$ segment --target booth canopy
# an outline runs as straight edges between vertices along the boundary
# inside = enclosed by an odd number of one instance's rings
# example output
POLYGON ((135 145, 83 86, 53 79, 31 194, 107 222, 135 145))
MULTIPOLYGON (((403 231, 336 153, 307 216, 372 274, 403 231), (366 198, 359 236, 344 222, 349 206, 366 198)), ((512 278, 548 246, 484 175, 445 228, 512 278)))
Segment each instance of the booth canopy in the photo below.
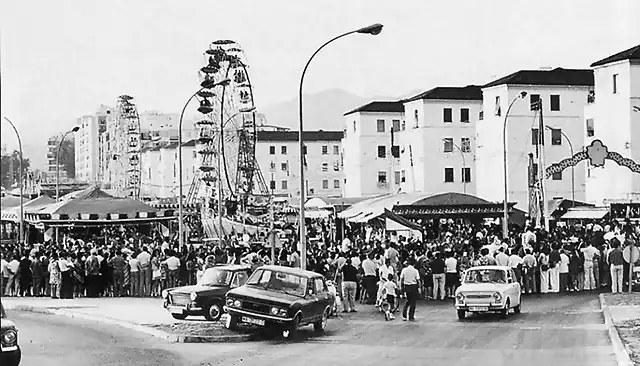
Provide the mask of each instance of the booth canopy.
MULTIPOLYGON (((398 204, 393 207, 393 212, 400 215, 418 217, 441 217, 445 216, 452 217, 465 217, 471 215, 486 217, 494 217, 503 214, 504 208, 502 203, 488 201, 473 195, 451 192, 426 197, 410 204, 398 204)), ((514 211, 515 202, 510 202, 508 206, 511 215, 514 211)))
POLYGON ((564 215, 560 218, 564 220, 575 219, 601 219, 605 217, 609 212, 608 208, 604 207, 578 207, 574 208, 570 208, 564 215))
POLYGON ((351 222, 365 222, 382 215, 385 209, 390 209, 396 205, 402 205, 411 204, 420 200, 428 196, 426 193, 399 193, 397 194, 391 194, 380 196, 370 198, 357 203, 338 214, 339 218, 346 219, 351 222))
POLYGON ((387 230, 394 230, 399 231, 403 230, 413 230, 420 231, 422 230, 421 226, 410 221, 386 209, 385 210, 384 215, 386 219, 386 224, 387 230), (395 223, 396 225, 392 224, 395 223))
MULTIPOLYGON (((223 237, 232 233, 232 232, 253 235, 257 233, 259 228, 257 226, 249 225, 234 221, 228 219, 223 217, 222 222, 223 237)), ((219 229, 219 224, 218 217, 214 216, 206 218, 202 218, 201 220, 206 237, 211 238, 220 238, 219 229)))

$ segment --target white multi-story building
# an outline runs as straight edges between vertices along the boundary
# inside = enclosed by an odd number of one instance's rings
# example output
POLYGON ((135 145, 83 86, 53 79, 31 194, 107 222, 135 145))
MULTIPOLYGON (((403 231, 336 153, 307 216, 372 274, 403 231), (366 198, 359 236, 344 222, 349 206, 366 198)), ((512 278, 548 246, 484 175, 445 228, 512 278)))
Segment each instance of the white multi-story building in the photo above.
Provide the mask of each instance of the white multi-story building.
MULTIPOLYGON (((589 145, 593 139, 599 139, 612 152, 616 152, 640 164, 640 45, 634 47, 596 62, 590 66, 594 69, 595 79, 595 93, 591 99, 591 103, 585 110, 585 119, 582 125, 585 136, 585 144, 589 145)), ((586 198, 589 203, 603 204, 605 200, 623 200, 627 201, 640 199, 640 175, 609 160, 601 167, 587 166, 587 183, 586 198)))
POLYGON ((396 132, 405 129, 404 107, 402 101, 374 101, 344 114, 345 121, 344 136, 342 142, 342 148, 344 167, 343 172, 344 186, 342 190, 343 197, 358 197, 378 195, 397 191, 400 185, 400 159, 392 156, 391 145, 392 129, 396 132))
POLYGON ((470 85, 465 87, 437 87, 403 101, 407 122, 401 124, 400 131, 394 140, 394 145, 399 146, 399 165, 394 166, 394 188, 399 183, 402 192, 423 192, 429 194, 452 192, 475 194, 475 126, 482 107, 482 92, 479 86, 470 85))
MULTIPOLYGON (((68 174, 62 162, 58 168, 58 150, 62 136, 62 134, 57 134, 50 137, 47 142, 47 155, 48 165, 47 170, 44 174, 43 178, 46 183, 55 183, 58 178, 63 182, 68 180, 68 174)), ((70 141, 73 145, 73 136, 66 136, 65 141, 70 141)))
MULTIPOLYGON (((141 197, 158 198, 166 198, 179 196, 179 174, 178 143, 175 141, 167 142, 165 141, 144 147, 141 152, 141 189, 140 193, 141 197)), ((182 149, 183 173, 183 194, 186 195, 199 167, 199 155, 197 154, 195 140, 191 140, 183 143, 182 149)))
MULTIPOLYGON (((299 172, 300 156, 298 142, 298 131, 263 131, 258 131, 255 155, 263 176, 269 189, 277 195, 295 198, 300 195, 299 172)), ((341 143, 343 136, 343 131, 304 131, 304 137, 306 152, 306 164, 307 168, 305 172, 306 192, 308 196, 340 196, 342 191, 342 178, 341 143)))
MULTIPOLYGON (((483 87, 483 117, 478 122, 476 128, 477 147, 476 170, 481 173, 476 175, 476 191, 478 196, 491 201, 504 201, 503 154, 503 126, 509 104, 524 91, 528 95, 522 100, 516 100, 508 113, 507 128, 507 150, 509 202, 517 202, 517 208, 528 211, 528 176, 529 154, 536 154, 536 142, 539 132, 539 117, 534 118, 535 106, 531 105, 541 99, 543 104, 544 136, 544 154, 546 167, 571 155, 569 140, 575 152, 583 149, 584 133, 584 110, 593 89, 594 82, 592 70, 567 69, 557 68, 550 70, 522 70, 492 82, 483 87)), ((585 201, 585 164, 580 164, 575 167, 575 186, 572 185, 571 170, 566 170, 545 181, 548 200, 559 196, 571 200, 574 189, 576 201, 585 201)))
POLYGON ((106 131, 107 123, 107 117, 111 116, 112 108, 102 105, 94 115, 88 115, 78 118, 76 126, 80 129, 76 132, 75 155, 75 179, 79 182, 94 184, 100 182, 100 156, 101 152, 100 135, 106 131))

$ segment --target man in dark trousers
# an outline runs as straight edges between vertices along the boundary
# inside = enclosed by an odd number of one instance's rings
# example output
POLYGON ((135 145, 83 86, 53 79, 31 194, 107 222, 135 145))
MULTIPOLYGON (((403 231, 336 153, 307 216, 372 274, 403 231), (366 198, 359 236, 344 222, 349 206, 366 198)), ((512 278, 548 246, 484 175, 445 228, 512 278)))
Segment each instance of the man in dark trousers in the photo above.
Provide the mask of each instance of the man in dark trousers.
POLYGON ((408 316, 408 321, 415 321, 415 317, 416 301, 419 295, 420 280, 420 276, 418 271, 415 267, 416 262, 414 258, 409 258, 407 267, 402 270, 400 277, 401 290, 405 293, 407 300, 403 308, 402 316, 404 321, 406 321, 408 316))

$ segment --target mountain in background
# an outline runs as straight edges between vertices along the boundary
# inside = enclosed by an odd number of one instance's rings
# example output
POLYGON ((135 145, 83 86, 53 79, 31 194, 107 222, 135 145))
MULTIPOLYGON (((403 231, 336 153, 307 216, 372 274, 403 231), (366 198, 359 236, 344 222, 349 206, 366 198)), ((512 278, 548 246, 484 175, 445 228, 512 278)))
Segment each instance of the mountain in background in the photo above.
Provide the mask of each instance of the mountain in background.
MULTIPOLYGON (((332 89, 312 94, 306 94, 304 97, 304 118, 305 130, 323 130, 327 131, 331 130, 340 131, 344 129, 344 113, 354 109, 375 100, 397 100, 410 95, 418 94, 420 92, 414 92, 398 97, 383 96, 367 97, 362 97, 340 89, 332 89)), ((267 124, 290 128, 293 130, 298 130, 299 121, 298 116, 298 99, 296 98, 287 101, 270 105, 260 109, 260 112, 265 115, 267 124)))

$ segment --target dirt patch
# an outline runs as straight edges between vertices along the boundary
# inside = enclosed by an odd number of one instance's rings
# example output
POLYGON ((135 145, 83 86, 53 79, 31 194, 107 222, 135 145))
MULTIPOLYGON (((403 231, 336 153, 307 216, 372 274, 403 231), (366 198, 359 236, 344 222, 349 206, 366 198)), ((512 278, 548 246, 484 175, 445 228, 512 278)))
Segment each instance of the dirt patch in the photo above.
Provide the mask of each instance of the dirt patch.
POLYGON ((195 336, 228 336, 254 333, 257 329, 250 327, 239 326, 237 330, 228 330, 219 322, 178 322, 180 323, 149 325, 150 327, 176 335, 195 336))
POLYGON ((604 294, 606 305, 611 306, 640 306, 640 292, 631 292, 633 293, 609 294, 604 294))
POLYGON ((619 334, 623 342, 627 347, 630 357, 632 361, 635 365, 640 365, 640 319, 634 319, 636 320, 627 321, 616 325, 619 334))

